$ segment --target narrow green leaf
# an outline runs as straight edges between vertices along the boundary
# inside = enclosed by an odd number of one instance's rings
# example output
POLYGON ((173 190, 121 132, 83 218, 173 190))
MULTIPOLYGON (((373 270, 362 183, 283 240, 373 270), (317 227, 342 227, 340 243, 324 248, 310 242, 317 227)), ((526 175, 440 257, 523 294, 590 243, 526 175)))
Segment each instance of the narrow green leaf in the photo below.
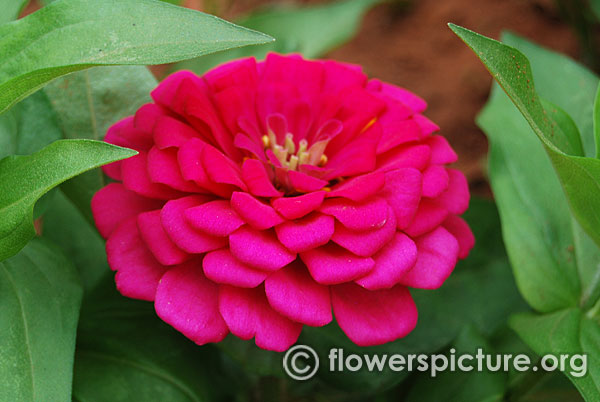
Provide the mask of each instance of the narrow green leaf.
POLYGON ((268 42, 273 39, 266 35, 239 27, 212 16, 166 3, 150 0, 59 0, 23 19, 0 26, 0 112, 56 77, 96 65, 135 64, 157 64, 178 61, 234 47, 268 42))
POLYGON ((327 4, 310 6, 276 6, 259 11, 237 21, 239 25, 265 33, 275 38, 276 42, 264 45, 235 49, 177 64, 176 69, 189 69, 200 74, 221 63, 238 58, 253 56, 261 60, 270 51, 282 53, 299 52, 305 57, 312 58, 319 57, 352 38, 356 33, 364 14, 375 4, 381 0, 343 0, 327 4))
POLYGON ((33 208, 36 201, 44 194, 54 187, 66 180, 90 169, 134 155, 135 151, 92 140, 60 140, 29 156, 13 156, 2 159, 0 165, 0 260, 10 257, 19 251, 34 235, 33 219, 33 208))
POLYGON ((600 394, 600 327, 597 322, 590 319, 577 308, 572 308, 541 316, 532 314, 519 314, 511 318, 510 325, 533 350, 540 356, 548 354, 558 355, 563 354, 587 354, 587 375, 581 376, 577 374, 582 372, 582 360, 573 360, 574 366, 568 367, 564 374, 569 377, 587 401, 597 401, 600 394))
POLYGON ((553 119, 544 108, 534 87, 530 65, 526 57, 518 50, 458 26, 450 24, 450 28, 475 52, 521 112, 543 144, 555 168, 568 200, 573 214, 587 233, 600 245, 600 174, 600 160, 582 157, 583 149, 580 142, 574 141, 574 137, 565 132, 553 119))
POLYGON ((0 24, 6 23, 14 20, 18 17, 22 10, 28 2, 28 0, 0 0, 0 10, 2 10, 2 13, 0 13, 0 24))
POLYGON ((595 154, 596 158, 600 159, 600 86, 599 84, 596 91, 596 95, 594 103, 593 120, 593 124, 594 136, 596 148, 596 152, 595 154))
POLYGON ((0 263, 0 375, 2 382, 0 389, 0 401, 70 401, 76 332, 82 293, 81 285, 74 267, 58 250, 47 242, 37 239, 32 241, 17 255, 0 263))
POLYGON ((560 107, 572 117, 579 129, 585 156, 595 157, 595 145, 593 131, 593 105, 599 80, 595 74, 582 65, 571 59, 567 56, 542 47, 510 32, 501 34, 502 42, 519 50, 526 56, 530 63, 535 84, 535 89, 540 97, 560 107))

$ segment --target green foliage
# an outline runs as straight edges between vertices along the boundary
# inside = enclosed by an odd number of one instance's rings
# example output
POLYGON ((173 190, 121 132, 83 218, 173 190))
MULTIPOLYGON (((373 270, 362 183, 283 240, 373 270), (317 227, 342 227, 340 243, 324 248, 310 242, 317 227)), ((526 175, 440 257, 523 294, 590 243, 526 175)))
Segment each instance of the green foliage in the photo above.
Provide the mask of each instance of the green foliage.
POLYGON ((0 0, 0 9, 3 10, 0 16, 0 24, 14 20, 17 18, 22 10, 28 2, 28 0, 0 0))
POLYGON ((564 57, 541 48, 513 35, 504 36, 508 42, 516 46, 519 50, 481 36, 459 27, 450 27, 475 51, 508 95, 503 94, 496 85, 489 100, 477 122, 487 134, 491 144, 489 173, 501 216, 504 238, 519 288, 527 301, 544 315, 520 314, 511 318, 511 326, 537 354, 585 353, 588 357, 588 374, 583 377, 574 376, 567 369, 566 373, 586 400, 595 401, 600 394, 598 364, 600 353, 598 346, 600 327, 596 318, 600 294, 600 252, 595 225, 600 179, 599 161, 593 158, 598 114, 593 106, 598 79, 587 70, 564 57), (559 105, 542 100, 538 92, 559 105), (531 135, 531 127, 538 138, 531 135), (562 108, 572 114, 573 120, 562 108))
POLYGON ((17 255, 0 263, 0 375, 2 382, 0 389, 0 401, 71 401, 72 369, 76 332, 82 293, 76 270, 67 258, 55 247, 44 241, 37 239, 32 241, 17 255))
POLYGON ((561 126, 553 119, 552 110, 545 109, 534 87, 530 66, 526 57, 516 49, 468 30, 451 24, 451 27, 459 37, 469 45, 480 58, 523 115, 543 144, 557 173, 574 216, 587 233, 600 245, 600 197, 597 196, 600 191, 600 159, 583 157, 581 142, 577 140, 577 134, 565 126, 561 126))
POLYGON ((88 140, 59 140, 29 156, 10 156, 0 160, 0 213, 2 217, 0 221, 0 260, 10 257, 16 253, 32 238, 35 233, 33 225, 33 209, 36 201, 51 189, 66 180, 95 167, 134 155, 135 151, 111 145, 103 142, 88 140))
POLYGON ((263 45, 234 49, 208 56, 176 64, 176 69, 188 69, 200 74, 217 65, 233 59, 253 56, 261 60, 270 51, 282 53, 300 52, 304 57, 312 58, 321 56, 350 39, 357 31, 363 16, 378 0, 343 0, 332 3, 312 6, 277 6, 254 13, 235 22, 242 26, 265 33, 275 38, 275 42, 263 45))
POLYGON ((98 65, 133 64, 157 64, 177 61, 239 46, 270 42, 271 38, 260 33, 241 28, 212 16, 166 3, 149 0, 59 0, 23 19, 0 26, 0 52, 2 59, 0 66, 0 113, 51 80, 65 74, 98 65))

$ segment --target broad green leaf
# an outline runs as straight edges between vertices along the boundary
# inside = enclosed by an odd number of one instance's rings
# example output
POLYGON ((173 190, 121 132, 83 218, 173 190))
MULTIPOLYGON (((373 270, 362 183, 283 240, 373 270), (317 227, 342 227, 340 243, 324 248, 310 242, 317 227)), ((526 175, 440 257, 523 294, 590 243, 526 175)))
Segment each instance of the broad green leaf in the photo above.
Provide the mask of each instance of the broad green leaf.
POLYGON ((225 397, 242 390, 239 383, 244 376, 233 367, 228 367, 229 372, 225 372, 223 358, 213 345, 197 346, 158 318, 151 303, 127 299, 117 293, 112 276, 84 302, 77 337, 73 394, 74 400, 87 401, 162 401, 177 402, 229 400, 225 397))
MULTIPOLYGON (((406 399, 409 402, 436 402, 440 401, 455 402, 484 402, 502 401, 506 390, 507 382, 507 373, 501 371, 493 372, 486 370, 479 372, 475 370, 469 372, 453 371, 447 370, 436 375, 436 377, 431 377, 429 373, 419 373, 416 383, 411 389, 406 399)), ((453 345, 456 357, 465 354, 475 355, 480 347, 486 355, 496 353, 485 338, 472 326, 467 326, 460 333, 453 345)))
POLYGON ((78 270, 85 293, 84 298, 101 283, 102 279, 113 275, 108 267, 106 258, 105 243, 94 226, 87 221, 80 210, 60 191, 56 191, 51 204, 46 210, 43 219, 43 237, 49 239, 60 247, 75 265, 78 270))
POLYGON ((13 155, 27 155, 37 151, 56 140, 60 139, 62 136, 58 121, 51 109, 50 103, 46 95, 42 92, 38 92, 34 94, 0 115, 0 159, 6 156, 13 155))
POLYGON ((579 377, 578 373, 582 373, 582 361, 578 359, 573 361, 574 366, 568 366, 565 372, 587 401, 597 401, 600 395, 600 327, 597 321, 590 319, 577 308, 571 308, 544 315, 520 314, 511 318, 510 325, 533 350, 541 356, 547 354, 557 355, 564 354, 572 355, 585 353, 587 357, 587 374, 579 377))
MULTIPOLYGON (((48 84, 42 91, 50 101, 51 109, 57 120, 63 139, 103 139, 109 127, 116 122, 127 116, 133 115, 140 106, 151 101, 150 93, 158 83, 146 67, 139 66, 116 66, 112 67, 93 68, 62 77, 48 84)), ((93 194, 106 184, 104 175, 98 169, 85 173, 70 180, 62 185, 62 189, 84 214, 88 221, 92 222, 90 204, 93 194)))
POLYGON ((0 401, 71 401, 71 391, 75 338, 82 292, 76 270, 68 260, 55 247, 44 241, 37 239, 30 242, 20 253, 9 259, 0 262, 0 375, 2 383, 0 387, 0 401))
POLYGON ((43 195, 51 189, 64 181, 90 169, 134 155, 135 151, 92 140, 59 140, 29 156, 10 156, 0 160, 0 261, 15 254, 32 238, 35 233, 32 220, 34 204, 43 195))
POLYGON ((157 64, 178 61, 235 47, 270 42, 271 38, 263 34, 239 27, 212 16, 166 3, 150 0, 59 0, 20 20, 0 26, 0 112, 41 87, 51 80, 65 74, 97 65, 134 64, 157 64))
POLYGON ((595 144, 593 132, 593 106, 598 84, 598 77, 584 66, 564 55, 544 48, 512 33, 508 32, 501 35, 503 43, 516 48, 526 56, 530 63, 535 84, 535 88, 540 97, 560 107, 572 117, 579 129, 585 156, 595 157, 595 144))
POLYGON ((22 10, 28 2, 28 0, 0 0, 0 9, 3 11, 0 14, 0 24, 1 24, 15 20, 19 15, 22 10))
POLYGON ((596 158, 600 158, 600 86, 599 84, 596 93, 596 97, 594 102, 593 121, 593 125, 594 135, 596 147, 596 158))
POLYGON ((528 60, 521 52, 511 47, 450 23, 451 29, 473 50, 486 66, 493 76, 506 92, 530 125, 544 146, 554 166, 564 190, 572 212, 581 225, 597 244, 600 245, 600 179, 600 159, 582 157, 583 151, 581 144, 576 142, 572 133, 564 132, 548 114, 544 108, 534 88, 531 70, 528 60))
POLYGON ((502 222, 502 231, 508 255, 512 264, 517 284, 526 301, 538 311, 549 312, 569 306, 578 306, 582 287, 577 272, 570 213, 566 200, 549 160, 541 144, 530 132, 528 124, 504 93, 494 86, 490 99, 476 121, 490 140, 489 169, 490 180, 502 222))
POLYGON ((352 38, 357 31, 363 17, 367 10, 381 0, 342 0, 333 3, 310 6, 286 6, 282 5, 259 11, 237 21, 239 25, 265 33, 275 38, 275 42, 265 45, 235 49, 177 64, 176 69, 189 69, 200 74, 217 65, 237 58, 253 56, 261 60, 270 51, 282 53, 299 52, 305 57, 312 58, 319 57, 352 38))

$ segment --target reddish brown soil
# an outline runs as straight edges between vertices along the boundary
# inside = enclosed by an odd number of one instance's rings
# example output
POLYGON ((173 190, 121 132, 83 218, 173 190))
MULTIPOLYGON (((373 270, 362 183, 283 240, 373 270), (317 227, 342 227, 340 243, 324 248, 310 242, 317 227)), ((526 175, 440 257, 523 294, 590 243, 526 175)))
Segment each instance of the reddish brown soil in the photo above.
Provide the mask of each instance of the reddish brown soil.
MULTIPOLYGON (((552 0, 392 0, 373 8, 367 15, 357 36, 349 43, 330 53, 329 57, 362 65, 369 75, 407 88, 425 98, 429 105, 426 114, 441 127, 442 134, 446 136, 460 156, 456 166, 467 174, 473 193, 480 195, 490 195, 489 188, 485 176, 486 138, 474 123, 475 117, 486 101, 492 79, 477 58, 447 27, 448 21, 464 26, 490 37, 498 38, 502 30, 511 30, 546 46, 577 58, 579 49, 575 36, 567 25, 558 16, 552 0)), ((266 0, 187 0, 183 3, 188 7, 203 10, 231 20, 261 5, 277 2, 266 0)), ((25 13, 33 12, 37 7, 34 0, 25 13)), ((304 3, 321 3, 327 0, 305 0, 304 3)), ((158 66, 152 70, 159 74, 165 69, 158 66)))

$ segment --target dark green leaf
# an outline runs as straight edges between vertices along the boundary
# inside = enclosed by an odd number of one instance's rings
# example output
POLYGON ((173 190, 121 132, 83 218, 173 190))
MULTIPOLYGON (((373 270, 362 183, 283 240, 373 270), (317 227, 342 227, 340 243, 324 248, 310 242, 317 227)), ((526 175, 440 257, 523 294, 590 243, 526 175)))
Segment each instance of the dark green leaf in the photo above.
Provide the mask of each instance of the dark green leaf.
POLYGON ((566 195, 573 214, 584 229, 599 246, 600 244, 600 177, 600 159, 582 157, 583 150, 580 142, 576 141, 574 134, 558 124, 543 106, 534 88, 531 70, 528 60, 521 52, 511 47, 450 23, 451 29, 477 54, 523 115, 544 146, 555 168, 566 195))
POLYGON ((596 97, 593 105, 594 109, 593 114, 593 124, 594 136, 596 148, 596 158, 600 158, 600 86, 599 84, 596 93, 596 97))
POLYGON ((310 58, 320 57, 329 51, 349 40, 357 31, 361 20, 366 11, 380 0, 345 0, 327 4, 301 7, 297 6, 277 6, 253 14, 236 22, 239 25, 266 33, 275 38, 276 42, 265 45, 235 49, 177 64, 177 69, 189 69, 199 74, 221 63, 238 58, 253 56, 261 59, 270 51, 282 53, 299 52, 305 57, 310 58))
POLYGON ((151 0, 59 0, 22 19, 0 27, 0 112, 41 87, 49 81, 62 75, 97 65, 134 64, 157 64, 177 61, 235 47, 270 42, 271 38, 260 33, 241 28, 212 16, 195 11, 151 0))
MULTIPOLYGON (((473 371, 469 372, 453 371, 438 372, 436 377, 431 377, 429 373, 420 373, 406 400, 410 402, 436 402, 440 401, 457 402, 485 402, 502 401, 506 386, 507 374, 501 371, 495 372, 486 370, 481 372, 473 371)), ((495 353, 487 341, 472 326, 467 326, 459 335, 453 346, 456 357, 466 353, 474 355, 480 347, 486 355, 495 353)))
POLYGON ((77 339, 73 393, 74 400, 87 401, 127 402, 134 401, 201 401, 224 400, 224 395, 230 395, 239 390, 240 374, 234 371, 228 374, 224 372, 224 361, 213 345, 197 346, 158 318, 151 303, 129 300, 117 294, 111 275, 104 285, 98 288, 84 304, 77 339))
POLYGON ((71 401, 72 372, 75 337, 82 292, 76 270, 72 265, 56 248, 41 240, 37 239, 32 241, 17 255, 0 263, 0 375, 2 383, 0 387, 0 401, 71 401))
POLYGON ((50 103, 46 95, 42 91, 34 94, 0 115, 0 158, 11 155, 28 155, 41 149, 52 142, 61 138, 61 131, 55 115, 51 109, 50 103))
POLYGON ((510 325, 535 352, 540 355, 581 354, 585 353, 587 357, 587 374, 583 376, 577 374, 582 372, 582 363, 580 359, 573 360, 573 366, 567 366, 565 373, 576 386, 587 401, 597 401, 600 394, 600 327, 597 321, 590 319, 577 308, 572 308, 545 315, 520 314, 511 318, 510 325))
POLYGON ((12 156, 1 159, 0 165, 0 261, 17 253, 34 235, 33 218, 33 208, 36 201, 44 194, 54 187, 66 180, 90 169, 134 155, 135 151, 92 140, 60 140, 29 156, 12 156))

